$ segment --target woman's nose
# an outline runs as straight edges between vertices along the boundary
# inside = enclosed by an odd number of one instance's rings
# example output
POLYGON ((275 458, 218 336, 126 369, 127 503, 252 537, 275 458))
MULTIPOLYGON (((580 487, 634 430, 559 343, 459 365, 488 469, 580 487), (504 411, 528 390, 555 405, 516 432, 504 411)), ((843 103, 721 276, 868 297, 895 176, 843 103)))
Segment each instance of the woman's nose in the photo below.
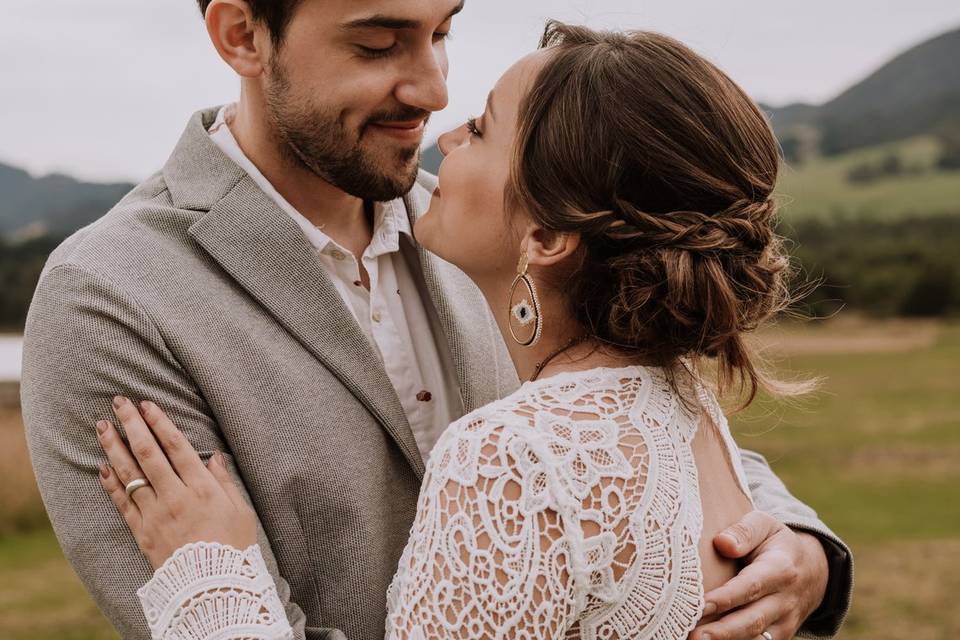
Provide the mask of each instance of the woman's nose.
POLYGON ((460 126, 441 135, 438 139, 438 147, 442 155, 445 157, 455 149, 464 143, 467 137, 467 128, 465 124, 460 126))

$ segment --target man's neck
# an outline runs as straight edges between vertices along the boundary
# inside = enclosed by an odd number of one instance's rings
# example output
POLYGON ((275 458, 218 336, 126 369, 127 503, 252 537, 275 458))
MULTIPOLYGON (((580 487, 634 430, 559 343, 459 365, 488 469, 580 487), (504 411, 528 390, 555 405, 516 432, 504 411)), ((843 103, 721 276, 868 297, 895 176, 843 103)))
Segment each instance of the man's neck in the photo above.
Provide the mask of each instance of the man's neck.
POLYGON ((269 125, 264 103, 243 90, 240 99, 227 122, 231 132, 243 152, 284 199, 308 220, 322 229, 327 236, 359 256, 369 244, 372 236, 372 226, 366 215, 363 200, 346 193, 313 173, 300 163, 292 161, 278 145, 269 125))

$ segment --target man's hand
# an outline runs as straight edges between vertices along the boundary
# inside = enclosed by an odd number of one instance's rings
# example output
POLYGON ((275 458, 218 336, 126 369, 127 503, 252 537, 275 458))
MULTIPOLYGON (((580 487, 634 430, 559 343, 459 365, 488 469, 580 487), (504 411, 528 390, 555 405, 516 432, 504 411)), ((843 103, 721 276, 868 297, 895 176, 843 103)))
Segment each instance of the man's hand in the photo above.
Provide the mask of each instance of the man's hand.
POLYGON ((775 640, 788 640, 794 636, 804 621, 821 604, 827 585, 829 569, 825 553, 819 540, 810 534, 795 532, 764 512, 753 511, 714 538, 714 546, 721 555, 733 559, 744 558, 747 564, 736 577, 705 595, 704 617, 720 615, 719 619, 697 626, 689 636, 689 640, 756 640, 767 630, 775 640))

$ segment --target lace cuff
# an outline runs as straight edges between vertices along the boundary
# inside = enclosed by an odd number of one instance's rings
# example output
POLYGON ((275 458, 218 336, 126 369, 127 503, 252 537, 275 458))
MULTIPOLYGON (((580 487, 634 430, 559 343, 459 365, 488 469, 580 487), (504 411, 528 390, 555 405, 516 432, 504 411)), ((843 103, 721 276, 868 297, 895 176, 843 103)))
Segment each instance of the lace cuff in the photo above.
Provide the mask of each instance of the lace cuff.
POLYGON ((259 545, 255 544, 241 551, 229 545, 200 542, 182 546, 156 571, 150 581, 137 591, 154 640, 293 640, 293 634, 272 578, 264 562, 259 545))

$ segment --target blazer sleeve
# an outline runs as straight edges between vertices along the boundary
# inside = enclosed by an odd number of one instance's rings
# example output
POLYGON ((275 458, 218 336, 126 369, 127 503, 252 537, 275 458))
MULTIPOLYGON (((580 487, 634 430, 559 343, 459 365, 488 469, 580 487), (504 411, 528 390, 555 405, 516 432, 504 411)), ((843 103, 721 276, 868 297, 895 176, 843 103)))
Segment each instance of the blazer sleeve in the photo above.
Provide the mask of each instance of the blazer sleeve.
POLYGON ((793 496, 772 470, 761 454, 741 448, 741 460, 756 508, 769 513, 792 529, 809 533, 817 537, 824 548, 829 567, 829 578, 823 601, 804 623, 798 633, 798 637, 821 639, 831 638, 837 634, 850 609, 854 575, 853 556, 848 546, 821 521, 814 510, 793 496))
MULTIPOLYGON (((61 264, 45 269, 31 305, 25 331, 21 391, 24 422, 34 470, 47 512, 65 555, 103 613, 126 640, 150 639, 150 632, 136 593, 154 573, 118 512, 98 482, 98 464, 108 462, 95 437, 94 422, 111 415, 110 400, 116 394, 155 400, 183 430, 205 460, 219 447, 239 487, 244 488, 217 425, 198 389, 167 347, 154 322, 136 301, 102 276, 73 265, 61 264)), ((308 627, 302 610, 290 598, 289 585, 282 579, 262 525, 258 521, 258 542, 297 640, 345 637, 339 630, 308 627)))

